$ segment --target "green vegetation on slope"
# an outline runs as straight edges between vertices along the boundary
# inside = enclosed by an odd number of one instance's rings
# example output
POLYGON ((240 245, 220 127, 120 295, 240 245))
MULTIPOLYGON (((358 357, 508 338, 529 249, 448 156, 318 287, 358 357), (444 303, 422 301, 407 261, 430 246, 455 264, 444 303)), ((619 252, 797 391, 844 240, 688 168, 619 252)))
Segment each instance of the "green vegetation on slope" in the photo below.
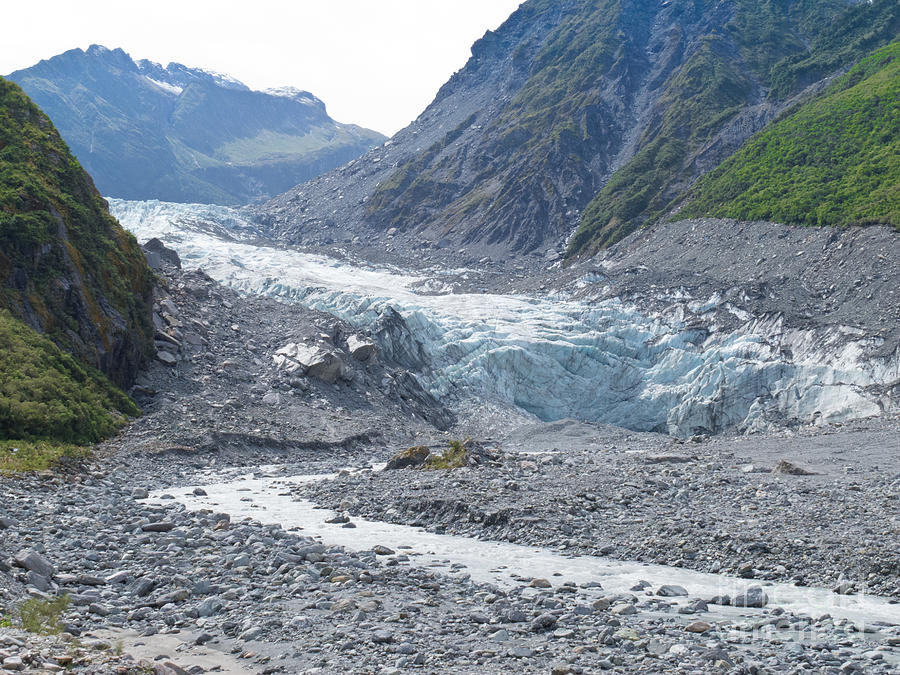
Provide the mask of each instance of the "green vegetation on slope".
POLYGON ((629 233, 642 213, 661 209, 666 204, 665 189, 682 168, 688 152, 709 140, 725 122, 738 112, 752 93, 753 83, 727 55, 730 49, 721 38, 708 37, 692 59, 682 67, 672 79, 661 99, 666 108, 660 131, 634 157, 623 169, 615 173, 599 195, 585 208, 582 223, 603 223, 602 227, 594 228, 582 225, 572 243, 573 250, 578 250, 589 244, 594 247, 606 245, 622 238, 629 233))
POLYGON ((744 220, 765 220, 810 225, 839 225, 889 223, 900 229, 900 41, 875 52, 812 101, 787 117, 769 126, 718 168, 700 180, 690 195, 695 198, 679 215, 728 217, 744 220))
POLYGON ((634 157, 616 172, 583 212, 580 226, 570 245, 569 255, 590 252, 618 241, 644 223, 660 217, 668 205, 686 188, 692 176, 691 158, 741 106, 752 102, 755 86, 767 87, 771 100, 781 101, 831 72, 860 60, 873 49, 894 40, 900 27, 900 3, 884 0, 848 8, 844 2, 804 0, 797 2, 760 2, 756 0, 736 0, 736 11, 722 37, 710 37, 669 82, 662 100, 666 110, 659 125, 648 128, 634 157), (733 60, 731 44, 737 48, 741 60, 733 60))
MULTIPOLYGON (((621 40, 618 34, 622 11, 620 2, 613 0, 600 0, 584 3, 580 12, 573 12, 554 32, 535 58, 531 68, 533 74, 494 124, 494 128, 504 130, 505 136, 498 141, 501 146, 507 137, 517 145, 523 140, 522 148, 535 151, 567 135, 581 139, 580 120, 585 111, 599 102, 598 75, 617 68, 626 68, 627 53, 619 48, 621 40)), ((538 2, 531 11, 546 11, 538 2)))
POLYGON ((103 370, 118 383, 127 383, 142 359, 153 348, 149 304, 153 278, 137 242, 111 216, 91 180, 71 154, 50 121, 15 84, 0 78, 0 305, 82 360, 103 370))
POLYGON ((131 400, 116 388, 100 373, 79 363, 45 337, 39 335, 4 310, 0 310, 0 439, 14 439, 54 441, 64 443, 84 444, 96 442, 112 434, 126 422, 128 415, 137 415, 139 411, 131 400))

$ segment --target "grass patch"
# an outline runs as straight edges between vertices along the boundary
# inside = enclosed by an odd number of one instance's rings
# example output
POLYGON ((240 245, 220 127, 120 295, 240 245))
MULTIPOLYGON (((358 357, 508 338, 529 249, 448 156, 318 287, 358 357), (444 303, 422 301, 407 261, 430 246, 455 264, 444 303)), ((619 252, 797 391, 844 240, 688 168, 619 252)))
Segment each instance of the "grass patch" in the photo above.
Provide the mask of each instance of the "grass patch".
POLYGON ((61 633, 64 627, 62 623, 62 615, 71 603, 68 595, 63 595, 54 599, 30 598, 21 603, 18 609, 18 614, 23 629, 29 632, 38 634, 53 635, 61 633))
POLYGON ((49 442, 11 441, 0 441, 0 474, 5 475, 15 473, 41 471, 49 469, 57 465, 61 460, 66 459, 80 460, 89 458, 91 454, 90 448, 75 445, 57 444, 49 442))

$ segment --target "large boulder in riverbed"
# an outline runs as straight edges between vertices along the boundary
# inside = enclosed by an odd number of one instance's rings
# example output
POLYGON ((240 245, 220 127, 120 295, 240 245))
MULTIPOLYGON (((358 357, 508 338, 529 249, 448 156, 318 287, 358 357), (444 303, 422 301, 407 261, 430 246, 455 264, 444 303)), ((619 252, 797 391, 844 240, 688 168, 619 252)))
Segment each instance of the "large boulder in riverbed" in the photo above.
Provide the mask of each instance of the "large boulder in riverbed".
POLYGON ((733 605, 737 607, 760 608, 765 607, 768 603, 769 598, 760 586, 754 586, 749 588, 744 592, 737 595, 733 600, 733 605))

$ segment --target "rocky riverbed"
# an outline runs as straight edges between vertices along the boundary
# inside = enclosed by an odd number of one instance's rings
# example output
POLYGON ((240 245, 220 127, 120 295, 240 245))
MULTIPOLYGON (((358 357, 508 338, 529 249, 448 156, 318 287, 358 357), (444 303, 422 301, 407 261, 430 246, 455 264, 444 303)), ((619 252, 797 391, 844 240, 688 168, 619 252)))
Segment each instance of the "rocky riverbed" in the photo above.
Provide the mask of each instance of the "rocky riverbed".
POLYGON ((814 428, 764 436, 705 439, 682 443, 656 434, 638 434, 611 427, 567 421, 524 428, 497 442, 500 460, 451 472, 404 470, 342 475, 335 480, 295 487, 302 497, 367 518, 424 526, 431 530, 555 548, 560 550, 675 566, 754 579, 788 581, 801 585, 828 586, 842 592, 868 592, 900 600, 900 472, 896 464, 900 426, 896 417, 825 429, 814 428))
MULTIPOLYGON (((601 583, 554 577, 521 577, 511 587, 473 581, 461 564, 436 568, 417 564, 417 552, 390 541, 360 550, 331 546, 277 525, 232 518, 211 508, 190 512, 174 499, 144 500, 149 492, 125 463, 112 460, 68 474, 2 481, 5 526, 2 546, 4 605, 9 608, 25 593, 70 594, 71 606, 64 616, 65 630, 91 648, 104 641, 109 651, 117 636, 145 649, 163 639, 170 640, 157 661, 198 673, 199 647, 214 649, 247 672, 379 673, 384 672, 597 672, 603 670, 669 672, 785 672, 792 669, 843 672, 893 672, 896 668, 900 628, 881 624, 863 625, 828 615, 798 616, 776 607, 727 608, 712 604, 723 599, 684 597, 689 591, 677 585, 650 585, 635 577, 631 592, 606 592, 601 583)), ((12 669, 34 645, 18 646, 6 638, 5 654, 12 669)), ((744 604, 765 604, 765 587, 751 582, 744 604)), ((183 475, 185 483, 209 478, 209 471, 183 475)), ((317 486, 345 486, 350 476, 317 486)), ((298 469, 292 466, 268 470, 288 474, 298 469)), ((351 479, 372 479, 371 471, 351 479)), ((460 480, 441 471, 444 481, 460 480)))
POLYGON ((0 628, 0 667, 7 672, 180 673, 500 673, 680 672, 685 673, 896 672, 900 661, 898 521, 897 418, 889 417, 842 426, 819 425, 763 435, 674 440, 669 437, 571 421, 537 424, 513 416, 474 426, 421 389, 403 366, 375 350, 359 350, 369 337, 329 315, 227 290, 199 271, 181 272, 173 259, 156 261, 166 280, 155 298, 158 357, 132 390, 146 412, 121 435, 97 449, 93 460, 44 474, 0 478, 0 614, 13 622, 24 599, 69 596, 60 637, 37 637, 10 626, 0 628), (441 451, 448 441, 470 435, 493 451, 479 465, 453 470, 372 470, 402 448, 423 444, 441 451), (492 541, 526 545, 549 561, 530 569, 515 547, 499 550, 486 576, 466 556, 464 547, 492 541), (835 605, 806 610, 780 602, 777 583, 819 586, 835 605), (690 585, 684 569, 720 575, 729 597, 690 585), (647 573, 637 563, 614 578, 602 571, 624 561, 668 564, 647 573), (375 540, 364 518, 396 525, 375 540), (426 530, 459 538, 427 540, 415 534, 426 530), (579 554, 580 573, 564 562, 579 554))

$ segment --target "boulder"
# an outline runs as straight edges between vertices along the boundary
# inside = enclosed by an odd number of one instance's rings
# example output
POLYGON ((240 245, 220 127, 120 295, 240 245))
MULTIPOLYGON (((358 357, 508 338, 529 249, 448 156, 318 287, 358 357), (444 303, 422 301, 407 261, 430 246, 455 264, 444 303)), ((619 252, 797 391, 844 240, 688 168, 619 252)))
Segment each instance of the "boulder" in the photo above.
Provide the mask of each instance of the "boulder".
POLYGON ((177 357, 170 352, 163 350, 159 350, 157 353, 156 358, 163 363, 167 365, 174 366, 177 362, 177 357))
POLYGON ((543 613, 531 622, 531 627, 532 631, 537 632, 547 630, 556 625, 557 621, 557 617, 549 613, 543 613))
POLYGON ((760 608, 765 607, 768 603, 768 596, 760 586, 749 587, 745 592, 734 597, 732 604, 737 607, 760 608))
POLYGON ((328 383, 332 383, 347 376, 347 371, 346 366, 337 354, 330 351, 320 350, 312 361, 308 366, 307 375, 310 377, 316 378, 328 383))
POLYGON ((17 566, 45 577, 50 578, 54 575, 55 571, 53 565, 42 556, 36 552, 31 550, 23 550, 14 556, 14 564, 17 566))
POLYGON ((42 592, 48 592, 50 589, 50 580, 45 576, 29 570, 26 576, 26 583, 31 586, 42 592))
POLYGON ((174 250, 165 246, 162 241, 157 238, 153 238, 144 243, 142 247, 149 266, 155 270, 163 270, 167 267, 172 267, 177 269, 181 269, 181 262, 178 253, 174 250))
POLYGON ((376 352, 376 347, 375 343, 359 336, 351 335, 347 340, 347 349, 351 357, 361 362, 365 362, 372 358, 376 352))
POLYGON ((800 476, 806 476, 817 475, 816 473, 786 460, 782 459, 775 465, 775 472, 782 474, 800 476))
POLYGON ((295 343, 290 343, 276 351, 273 357, 276 367, 290 373, 300 371, 311 377, 316 378, 329 383, 333 383, 347 375, 347 367, 336 352, 321 347, 295 343))

